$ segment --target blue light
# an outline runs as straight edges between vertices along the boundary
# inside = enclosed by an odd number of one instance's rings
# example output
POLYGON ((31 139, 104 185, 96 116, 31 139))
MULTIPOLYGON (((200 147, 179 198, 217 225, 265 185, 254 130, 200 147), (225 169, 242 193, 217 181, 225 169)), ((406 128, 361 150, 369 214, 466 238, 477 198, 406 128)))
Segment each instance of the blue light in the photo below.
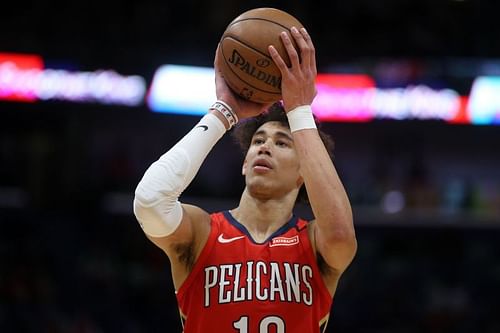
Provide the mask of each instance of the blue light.
POLYGON ((151 110, 155 112, 171 113, 189 115, 202 115, 206 113, 209 106, 216 100, 214 76, 214 69, 210 67, 203 67, 172 65, 163 65, 155 73, 149 94, 147 99, 147 103, 151 110))

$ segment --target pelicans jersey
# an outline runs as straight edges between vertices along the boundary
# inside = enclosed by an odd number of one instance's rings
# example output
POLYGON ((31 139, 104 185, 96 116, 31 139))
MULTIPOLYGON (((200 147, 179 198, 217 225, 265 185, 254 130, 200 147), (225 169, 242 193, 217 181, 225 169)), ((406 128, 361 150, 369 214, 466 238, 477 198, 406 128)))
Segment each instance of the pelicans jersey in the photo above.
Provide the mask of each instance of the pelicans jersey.
POLYGON ((262 243, 256 243, 242 224, 235 220, 229 211, 211 214, 211 229, 209 238, 191 272, 176 294, 185 333, 215 332, 220 333, 287 333, 324 332, 327 323, 332 302, 332 298, 322 278, 307 232, 307 221, 294 217, 262 243))

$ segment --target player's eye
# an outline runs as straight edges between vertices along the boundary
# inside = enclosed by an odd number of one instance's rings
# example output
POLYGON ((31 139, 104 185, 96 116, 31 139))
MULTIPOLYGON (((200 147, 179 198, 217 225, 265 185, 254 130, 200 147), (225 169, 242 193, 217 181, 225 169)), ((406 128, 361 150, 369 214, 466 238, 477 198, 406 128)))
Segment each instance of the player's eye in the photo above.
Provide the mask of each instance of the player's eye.
POLYGON ((255 138, 254 138, 252 142, 255 145, 259 145, 264 143, 265 141, 261 138, 257 138, 259 137, 255 138))
POLYGON ((277 142, 276 140, 276 144, 277 146, 282 148, 289 147, 289 143, 285 141, 281 140, 278 140, 277 142))

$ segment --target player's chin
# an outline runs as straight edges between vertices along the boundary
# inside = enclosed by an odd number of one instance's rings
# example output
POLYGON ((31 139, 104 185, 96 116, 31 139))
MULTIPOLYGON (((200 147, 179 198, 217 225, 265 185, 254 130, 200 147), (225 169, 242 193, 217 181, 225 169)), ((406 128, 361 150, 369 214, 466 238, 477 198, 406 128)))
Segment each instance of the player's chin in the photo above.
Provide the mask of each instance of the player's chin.
POLYGON ((250 180, 251 181, 247 183, 247 188, 253 197, 263 200, 271 199, 272 198, 273 188, 272 184, 269 182, 269 179, 263 180, 265 179, 261 177, 257 177, 250 180))

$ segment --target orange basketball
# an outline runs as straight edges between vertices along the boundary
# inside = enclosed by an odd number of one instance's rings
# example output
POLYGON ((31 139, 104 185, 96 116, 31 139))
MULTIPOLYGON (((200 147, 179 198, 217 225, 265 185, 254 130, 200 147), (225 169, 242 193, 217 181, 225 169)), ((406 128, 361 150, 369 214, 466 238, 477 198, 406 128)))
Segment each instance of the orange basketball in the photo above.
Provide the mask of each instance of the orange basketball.
MULTIPOLYGON (((281 74, 268 52, 268 46, 273 45, 287 64, 290 67, 290 60, 280 37, 281 31, 289 31, 294 26, 299 29, 304 26, 298 20, 286 12, 272 8, 257 8, 243 13, 232 21, 228 26, 222 36, 219 49, 219 56, 222 60, 219 65, 226 82, 233 91, 245 99, 260 103, 268 103, 277 101, 281 99, 281 74)), ((296 48, 297 48, 292 36, 290 36, 296 48)))

